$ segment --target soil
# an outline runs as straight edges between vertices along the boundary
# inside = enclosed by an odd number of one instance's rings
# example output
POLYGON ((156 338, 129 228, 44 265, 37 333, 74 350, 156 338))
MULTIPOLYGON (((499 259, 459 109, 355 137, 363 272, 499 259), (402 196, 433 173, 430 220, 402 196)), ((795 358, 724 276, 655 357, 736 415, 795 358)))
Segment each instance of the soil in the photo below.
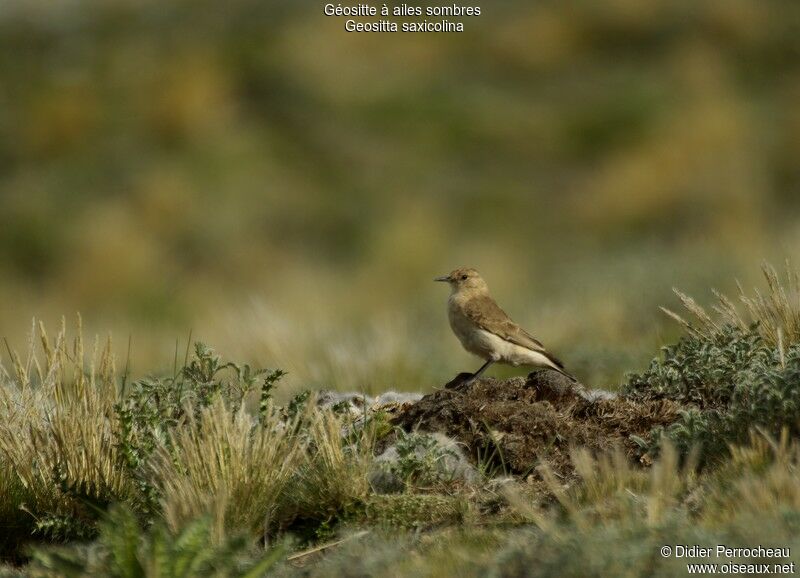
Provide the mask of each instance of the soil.
POLYGON ((573 478, 574 474, 570 458, 570 450, 579 445, 593 451, 603 451, 621 447, 631 459, 648 465, 649 459, 632 439, 631 435, 646 438, 653 427, 669 425, 677 419, 680 406, 671 400, 634 401, 610 392, 590 390, 554 371, 543 370, 529 374, 527 378, 519 377, 502 380, 486 377, 469 382, 470 374, 461 374, 442 389, 423 397, 394 418, 393 423, 407 430, 436 431, 442 432, 465 444, 476 461, 490 461, 509 474, 529 476, 544 460, 561 479, 573 478))

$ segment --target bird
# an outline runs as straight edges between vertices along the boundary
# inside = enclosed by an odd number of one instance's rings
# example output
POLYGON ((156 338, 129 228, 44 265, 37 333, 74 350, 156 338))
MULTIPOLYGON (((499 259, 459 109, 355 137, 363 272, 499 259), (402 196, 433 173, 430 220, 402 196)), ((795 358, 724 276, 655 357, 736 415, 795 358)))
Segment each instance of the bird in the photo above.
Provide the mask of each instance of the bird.
POLYGON ((514 366, 525 365, 555 370, 576 383, 576 378, 566 371, 562 362, 546 350, 542 344, 510 318, 498 305, 490 294, 488 286, 477 270, 470 268, 457 268, 447 275, 436 277, 433 281, 449 283, 451 291, 448 301, 448 315, 451 329, 467 351, 485 360, 484 364, 470 377, 469 382, 477 379, 492 363, 499 362, 514 366))

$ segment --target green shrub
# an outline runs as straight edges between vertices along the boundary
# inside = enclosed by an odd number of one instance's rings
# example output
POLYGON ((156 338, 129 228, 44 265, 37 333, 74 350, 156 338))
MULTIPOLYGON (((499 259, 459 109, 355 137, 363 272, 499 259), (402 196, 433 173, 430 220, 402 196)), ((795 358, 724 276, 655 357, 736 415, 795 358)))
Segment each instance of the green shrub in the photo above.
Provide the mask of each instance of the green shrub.
POLYGON ((678 343, 664 348, 661 356, 653 360, 643 373, 631 375, 623 392, 632 399, 670 399, 685 406, 676 422, 665 429, 654 430, 647 439, 635 439, 649 452, 656 452, 663 436, 685 451, 694 446, 700 447, 704 459, 717 458, 727 453, 729 445, 746 443, 754 428, 777 437, 785 427, 791 436, 800 433, 800 275, 787 261, 785 279, 781 279, 776 269, 767 263, 762 268, 767 288, 750 296, 739 286, 738 300, 745 310, 742 314, 733 300, 715 291, 714 315, 710 314, 693 299, 675 290, 691 317, 691 322, 669 310, 663 310, 683 325, 687 333, 678 343))
POLYGON ((198 341, 195 345, 193 358, 172 377, 158 378, 153 377, 134 382, 122 401, 116 404, 114 408, 121 426, 122 438, 120 445, 130 469, 136 469, 150 456, 157 445, 170 442, 167 433, 185 420, 187 409, 191 408, 196 416, 201 409, 209 407, 218 396, 235 412, 241 409, 247 394, 258 387, 260 395, 260 413, 267 413, 272 390, 284 373, 280 370, 254 369, 246 364, 241 365, 231 362, 224 363, 214 350, 198 341))
POLYGON ((212 536, 212 520, 208 517, 203 517, 186 524, 179 532, 173 533, 160 523, 145 531, 141 528, 134 513, 122 507, 114 507, 100 524, 98 540, 93 544, 54 548, 37 548, 33 554, 34 562, 29 570, 36 576, 82 577, 103 576, 110 578, 139 578, 150 577, 171 578, 202 576, 255 578, 262 576, 279 560, 283 553, 280 547, 268 553, 256 553, 248 536, 225 537, 221 542, 212 536))
POLYGON ((685 451, 696 445, 701 446, 704 458, 725 454, 729 445, 745 443, 751 430, 758 428, 777 436, 784 426, 794 435, 800 433, 800 346, 795 344, 784 351, 768 345, 755 327, 745 331, 738 327, 728 325, 709 335, 696 333, 685 336, 677 344, 664 348, 662 357, 653 360, 645 372, 631 376, 624 389, 625 395, 637 399, 671 399, 685 406, 678 421, 664 430, 655 430, 644 444, 655 450, 663 434, 685 451))
POLYGON ((393 493, 416 488, 421 489, 431 489, 453 481, 469 467, 453 441, 440 434, 417 432, 406 432, 401 429, 396 429, 396 442, 377 458, 370 480, 374 491, 381 493, 393 493))
POLYGON ((187 411, 197 417, 203 408, 207 408, 218 398, 235 413, 242 409, 247 394, 257 389, 259 393, 259 416, 263 423, 271 409, 271 394, 277 382, 285 374, 280 370, 255 369, 246 364, 223 362, 213 349, 200 342, 195 342, 193 356, 174 376, 159 378, 152 377, 134 382, 123 399, 114 406, 120 430, 118 447, 131 476, 137 483, 148 514, 152 514, 157 507, 158 492, 143 467, 158 447, 170 447, 171 439, 170 433, 187 420, 187 411))

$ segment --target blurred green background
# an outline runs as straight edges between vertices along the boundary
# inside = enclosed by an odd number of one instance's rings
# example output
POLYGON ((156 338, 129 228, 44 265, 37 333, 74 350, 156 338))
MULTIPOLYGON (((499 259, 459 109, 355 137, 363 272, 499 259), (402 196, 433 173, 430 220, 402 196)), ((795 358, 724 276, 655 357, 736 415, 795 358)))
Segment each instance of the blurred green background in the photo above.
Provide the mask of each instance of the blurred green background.
MULTIPOLYGON (((189 330, 227 355, 290 370, 289 386, 377 390, 429 388, 478 365, 450 335, 445 313, 446 289, 430 280, 457 266, 473 265, 483 273, 500 303, 592 386, 614 386, 625 371, 640 368, 677 330, 657 305, 675 306, 673 285, 704 299, 712 286, 731 293, 738 277, 747 287, 757 282, 760 261, 798 258, 800 238, 800 4, 794 0, 559 0, 490 2, 461 34, 356 34, 343 31, 343 19, 324 17, 322 1, 4 0, 0 5, 0 333, 21 350, 34 315, 53 327, 80 310, 89 333, 111 331, 123 359, 131 335, 135 374, 171 368, 176 338, 183 348, 189 330)), ((496 368, 495 375, 523 372, 496 368)))

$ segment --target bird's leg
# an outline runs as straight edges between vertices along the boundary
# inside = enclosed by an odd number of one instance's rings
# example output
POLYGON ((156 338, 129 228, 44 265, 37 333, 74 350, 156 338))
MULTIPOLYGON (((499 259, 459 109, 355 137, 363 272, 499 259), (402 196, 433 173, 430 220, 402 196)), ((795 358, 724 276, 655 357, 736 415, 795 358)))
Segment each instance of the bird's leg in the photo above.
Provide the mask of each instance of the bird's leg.
POLYGON ((483 372, 492 364, 494 360, 489 359, 470 377, 468 381, 471 382, 475 380, 482 375, 483 372))

